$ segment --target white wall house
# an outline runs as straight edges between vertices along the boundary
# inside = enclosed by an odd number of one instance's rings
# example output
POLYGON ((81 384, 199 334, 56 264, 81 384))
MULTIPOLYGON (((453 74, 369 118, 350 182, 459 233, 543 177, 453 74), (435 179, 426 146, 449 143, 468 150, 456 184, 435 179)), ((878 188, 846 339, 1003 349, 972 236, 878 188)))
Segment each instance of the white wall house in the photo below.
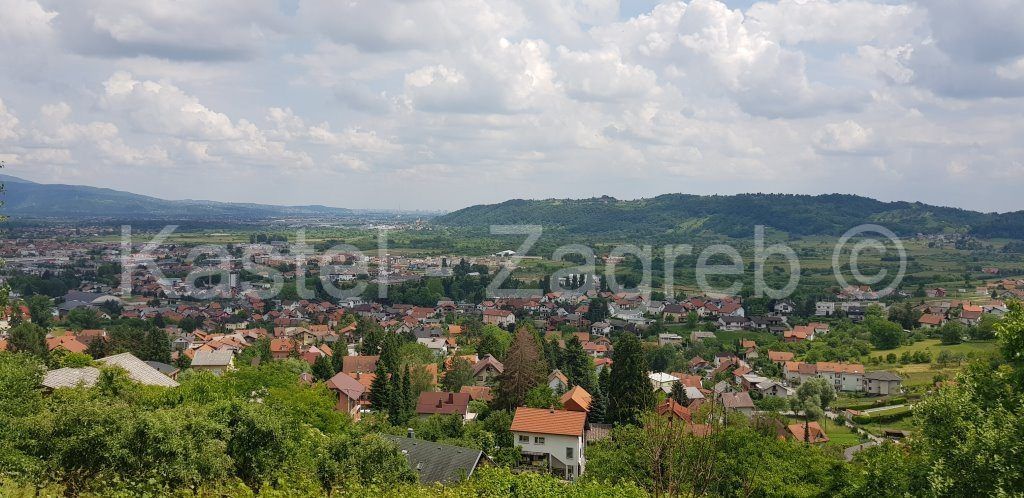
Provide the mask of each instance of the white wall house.
POLYGON ((585 470, 585 434, 586 412, 520 407, 516 411, 511 427, 515 445, 521 450, 521 464, 547 470, 556 476, 569 480, 577 479, 585 470))

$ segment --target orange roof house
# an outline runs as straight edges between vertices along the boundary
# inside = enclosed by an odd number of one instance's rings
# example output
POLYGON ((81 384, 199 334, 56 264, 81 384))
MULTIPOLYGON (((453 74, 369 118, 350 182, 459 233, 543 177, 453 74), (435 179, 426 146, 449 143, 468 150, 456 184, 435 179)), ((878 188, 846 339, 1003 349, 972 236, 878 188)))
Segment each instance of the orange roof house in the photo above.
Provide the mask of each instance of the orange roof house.
POLYGON ((808 425, 809 438, 805 438, 805 427, 803 423, 799 423, 791 424, 787 427, 789 431, 797 441, 806 441, 813 444, 824 443, 830 440, 817 422, 810 422, 808 425))
POLYGON ((581 437, 583 436, 587 416, 586 412, 520 407, 516 410, 510 430, 514 432, 520 432, 581 437))
POLYGON ((589 412, 593 399, 589 393, 581 387, 577 385, 563 394, 559 400, 565 410, 581 412, 589 412))

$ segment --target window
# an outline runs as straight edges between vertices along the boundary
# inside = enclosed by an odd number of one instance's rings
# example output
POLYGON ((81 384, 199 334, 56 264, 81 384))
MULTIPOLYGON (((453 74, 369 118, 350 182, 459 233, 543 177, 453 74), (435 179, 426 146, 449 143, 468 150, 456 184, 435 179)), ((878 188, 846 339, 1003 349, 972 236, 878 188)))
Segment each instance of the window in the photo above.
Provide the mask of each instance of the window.
POLYGON ((537 444, 541 444, 541 445, 545 443, 545 437, 534 437, 534 443, 537 444))
POLYGON ((528 443, 529 441, 529 436, 523 435, 519 435, 519 437, 518 438, 520 443, 528 443))
POLYGON ((570 459, 574 458, 574 448, 570 447, 566 447, 566 458, 570 459))

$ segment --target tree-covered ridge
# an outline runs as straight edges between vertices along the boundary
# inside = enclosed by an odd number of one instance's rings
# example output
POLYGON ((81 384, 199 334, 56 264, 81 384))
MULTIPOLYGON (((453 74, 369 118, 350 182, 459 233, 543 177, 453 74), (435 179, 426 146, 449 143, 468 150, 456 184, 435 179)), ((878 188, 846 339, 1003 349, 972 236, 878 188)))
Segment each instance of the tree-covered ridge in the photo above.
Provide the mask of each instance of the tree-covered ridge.
POLYGON ((497 204, 472 206, 437 218, 436 223, 449 226, 483 227, 493 224, 536 224, 573 233, 640 236, 654 236, 671 233, 712 233, 736 237, 752 235, 755 225, 762 225, 794 235, 840 235, 852 227, 865 223, 879 223, 901 235, 958 231, 984 237, 1024 238, 1024 212, 997 214, 908 202, 884 202, 860 196, 841 194, 816 195, 764 194, 750 194, 705 196, 685 194, 667 194, 648 199, 620 200, 610 197, 583 199, 511 200, 497 204))

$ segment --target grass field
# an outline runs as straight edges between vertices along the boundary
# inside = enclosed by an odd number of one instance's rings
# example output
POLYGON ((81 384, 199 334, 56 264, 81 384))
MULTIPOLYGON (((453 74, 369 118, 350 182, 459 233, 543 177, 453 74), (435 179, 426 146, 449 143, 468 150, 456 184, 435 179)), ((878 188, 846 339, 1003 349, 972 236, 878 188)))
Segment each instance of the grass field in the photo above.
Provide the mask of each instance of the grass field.
POLYGON ((989 357, 997 354, 997 345, 995 341, 974 341, 951 345, 942 345, 938 339, 928 339, 891 350, 872 350, 871 357, 881 356, 885 357, 891 353, 899 357, 905 352, 912 354, 919 351, 931 352, 932 362, 928 364, 919 364, 881 363, 876 365, 866 364, 866 370, 886 370, 895 372, 904 377, 904 387, 912 388, 932 385, 937 374, 952 378, 959 371, 962 365, 975 359, 989 357), (942 367, 935 361, 942 351, 947 351, 952 354, 962 354, 966 360, 962 364, 950 363, 942 367))

